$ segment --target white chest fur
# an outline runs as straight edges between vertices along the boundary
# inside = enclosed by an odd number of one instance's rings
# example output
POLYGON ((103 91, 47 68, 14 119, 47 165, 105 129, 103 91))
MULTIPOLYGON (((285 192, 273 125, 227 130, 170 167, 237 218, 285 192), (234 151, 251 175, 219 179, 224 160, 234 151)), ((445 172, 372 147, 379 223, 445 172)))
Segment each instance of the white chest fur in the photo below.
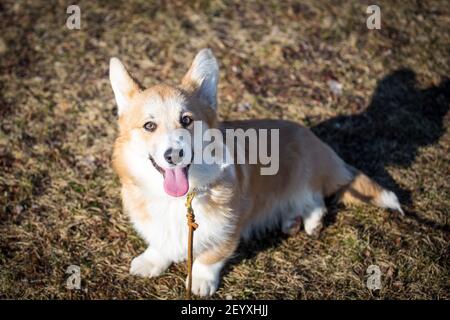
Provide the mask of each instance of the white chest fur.
MULTIPOLYGON (((148 242, 150 247, 157 249, 160 253, 175 263, 186 259, 187 255, 188 235, 188 228, 186 215, 185 198, 165 198, 163 199, 157 199, 150 201, 147 209, 150 219, 137 219, 132 216, 130 217, 136 229, 144 239, 148 242)), ((196 256, 205 250, 216 246, 221 242, 226 239, 232 225, 225 215, 220 213, 208 212, 205 208, 202 197, 199 196, 193 199, 193 206, 195 214, 195 219, 199 226, 195 232, 194 237, 194 255, 196 256)))

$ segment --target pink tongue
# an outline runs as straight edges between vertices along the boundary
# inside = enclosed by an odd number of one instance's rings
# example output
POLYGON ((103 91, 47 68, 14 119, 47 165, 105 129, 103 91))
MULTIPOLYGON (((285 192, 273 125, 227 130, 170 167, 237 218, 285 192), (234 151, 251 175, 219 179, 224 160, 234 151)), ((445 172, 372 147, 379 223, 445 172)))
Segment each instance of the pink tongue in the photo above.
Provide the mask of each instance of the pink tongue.
POLYGON ((179 197, 184 195, 188 192, 189 186, 187 175, 187 170, 184 168, 176 168, 172 169, 165 169, 164 180, 164 186, 165 192, 171 196, 175 197, 179 197))

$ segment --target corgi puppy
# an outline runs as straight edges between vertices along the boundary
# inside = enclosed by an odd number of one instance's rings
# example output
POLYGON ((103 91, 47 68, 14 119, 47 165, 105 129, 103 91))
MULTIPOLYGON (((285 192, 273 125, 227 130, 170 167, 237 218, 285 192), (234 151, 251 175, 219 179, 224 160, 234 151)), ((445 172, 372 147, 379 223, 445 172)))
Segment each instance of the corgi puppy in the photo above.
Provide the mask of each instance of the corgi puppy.
MULTIPOLYGON (((110 80, 117 104, 119 133, 114 145, 113 166, 121 181, 123 206, 136 230, 148 244, 148 248, 131 262, 130 274, 146 277, 155 277, 161 274, 173 263, 185 260, 187 256, 188 231, 185 206, 186 194, 194 189, 196 193, 192 203, 198 227, 194 235, 192 293, 201 296, 211 296, 218 288, 221 270, 226 262, 234 253, 241 239, 245 239, 253 234, 279 227, 284 233, 291 234, 299 230, 301 221, 308 235, 317 236, 322 227, 322 220, 327 211, 323 198, 334 195, 344 203, 368 203, 402 212, 399 202, 395 194, 384 189, 365 175, 344 162, 331 148, 316 137, 310 130, 292 122, 277 120, 255 120, 228 122, 219 122, 217 118, 217 87, 219 76, 218 64, 210 48, 199 52, 179 85, 160 84, 144 90, 129 74, 122 63, 116 58, 110 59, 110 80), (192 161, 197 151, 188 139, 180 139, 177 133, 181 129, 192 135, 214 129, 220 132, 249 128, 274 130, 278 132, 279 163, 276 174, 261 174, 262 163, 248 163, 192 161), (183 156, 183 150, 191 151, 189 157, 183 156), (193 123, 200 123, 202 128, 198 129, 193 123), (175 158, 188 159, 181 162, 175 158)), ((238 150, 248 151, 249 145, 238 145, 238 150)))

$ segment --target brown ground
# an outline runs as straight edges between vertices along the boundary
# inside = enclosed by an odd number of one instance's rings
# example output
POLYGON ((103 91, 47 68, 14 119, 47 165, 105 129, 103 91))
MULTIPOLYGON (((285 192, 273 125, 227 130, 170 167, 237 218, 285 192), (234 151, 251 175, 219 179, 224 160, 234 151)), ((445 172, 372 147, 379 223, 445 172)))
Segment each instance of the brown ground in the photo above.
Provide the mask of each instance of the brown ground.
POLYGON ((450 298, 449 267, 449 125, 450 73, 450 8, 447 1, 377 1, 382 11, 382 30, 367 30, 365 23, 367 5, 360 1, 284 1, 236 2, 224 1, 195 1, 189 6, 145 1, 123 4, 113 1, 80 1, 82 16, 81 30, 70 30, 65 27, 67 1, 6 1, 0 4, 0 298, 103 298, 174 299, 183 297, 186 267, 177 264, 157 279, 140 279, 127 274, 131 259, 145 249, 143 241, 134 232, 121 210, 118 181, 110 166, 111 148, 116 132, 115 106, 107 75, 108 59, 117 55, 146 86, 162 81, 177 82, 198 49, 210 46, 221 62, 220 113, 223 120, 254 117, 291 119, 310 127, 323 139, 330 143, 346 161, 363 170, 384 186, 397 192, 407 212, 406 217, 369 207, 331 208, 326 227, 319 240, 309 238, 302 232, 288 239, 276 234, 242 246, 238 255, 226 269, 220 290, 213 298, 356 299, 386 298, 391 299, 450 298), (373 263, 382 270, 382 289, 373 293, 366 288, 366 268, 373 263), (73 264, 81 266, 82 291, 68 290, 65 285, 67 267, 73 264), (342 84, 342 92, 331 92, 330 79, 342 84))

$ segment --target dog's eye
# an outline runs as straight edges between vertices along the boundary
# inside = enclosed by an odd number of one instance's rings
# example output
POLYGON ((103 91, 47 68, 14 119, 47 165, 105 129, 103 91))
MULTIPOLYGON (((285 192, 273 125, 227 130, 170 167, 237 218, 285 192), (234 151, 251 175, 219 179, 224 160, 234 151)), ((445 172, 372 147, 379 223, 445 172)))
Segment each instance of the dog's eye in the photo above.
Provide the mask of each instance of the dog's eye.
POLYGON ((191 116, 188 115, 184 115, 182 116, 180 121, 183 127, 187 127, 191 124, 193 120, 191 116))
POLYGON ((157 125, 153 122, 149 122, 151 121, 147 122, 146 122, 143 127, 146 131, 152 132, 156 129, 157 125))

